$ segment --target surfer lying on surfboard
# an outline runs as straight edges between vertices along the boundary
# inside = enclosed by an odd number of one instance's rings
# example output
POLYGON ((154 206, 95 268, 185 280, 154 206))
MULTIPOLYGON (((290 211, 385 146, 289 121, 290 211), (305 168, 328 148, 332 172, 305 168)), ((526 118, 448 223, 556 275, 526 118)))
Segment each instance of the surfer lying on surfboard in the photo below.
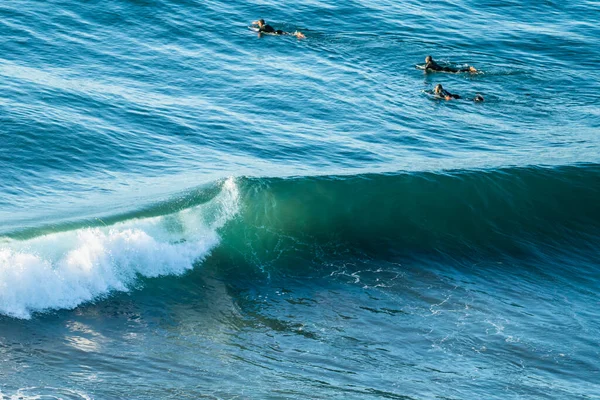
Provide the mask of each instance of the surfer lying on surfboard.
POLYGON ((433 60, 432 56, 428 55, 425 59, 425 66, 417 66, 417 68, 423 69, 427 72, 435 71, 436 72, 440 72, 459 73, 466 72, 475 73, 479 71, 472 66, 468 66, 463 68, 457 68, 446 66, 442 66, 433 60))
MULTIPOLYGON (((458 99, 462 98, 457 94, 453 94, 443 88, 441 84, 437 84, 434 89, 433 94, 434 94, 436 98, 442 98, 446 100, 458 99)), ((476 102, 480 102, 484 101, 484 99, 482 95, 478 94, 471 100, 476 102)))
POLYGON ((460 95, 450 93, 450 92, 443 88, 441 84, 437 84, 434 89, 434 95, 437 97, 443 98, 447 100, 456 99, 460 99, 460 95))
POLYGON ((297 37, 299 39, 305 38, 305 35, 298 31, 292 33, 279 30, 275 30, 272 26, 265 23, 264 19, 260 19, 260 20, 252 22, 252 26, 257 26, 257 30, 260 34, 262 33, 278 35, 288 35, 297 37))

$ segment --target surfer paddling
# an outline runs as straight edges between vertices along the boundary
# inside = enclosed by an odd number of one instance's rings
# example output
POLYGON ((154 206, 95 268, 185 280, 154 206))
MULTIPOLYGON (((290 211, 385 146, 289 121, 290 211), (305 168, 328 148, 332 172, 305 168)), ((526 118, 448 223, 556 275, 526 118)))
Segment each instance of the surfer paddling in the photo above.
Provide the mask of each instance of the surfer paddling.
POLYGON ((450 92, 443 88, 441 84, 437 84, 434 89, 434 95, 439 98, 443 98, 446 100, 456 99, 460 99, 460 95, 450 93, 450 92))
POLYGON ((462 73, 466 72, 475 73, 479 71, 472 66, 468 66, 463 68, 455 68, 447 66, 442 66, 433 60, 432 56, 428 55, 425 59, 425 64, 422 68, 427 72, 441 72, 458 73, 462 73))
POLYGON ((279 35, 285 35, 294 36, 300 39, 306 38, 304 34, 298 31, 292 33, 281 30, 276 30, 270 25, 266 23, 264 19, 260 19, 257 21, 252 22, 252 25, 255 26, 259 33, 260 34, 264 33, 268 34, 279 35))
MULTIPOLYGON (((461 99, 461 97, 457 94, 453 94, 446 90, 441 84, 437 84, 434 89, 433 93, 436 98, 441 98, 447 100, 457 99, 461 99)), ((472 100, 472 101, 477 102, 483 102, 484 100, 483 96, 479 94, 477 94, 472 100)))
POLYGON ((258 21, 254 21, 252 24, 253 26, 257 26, 258 32, 263 33, 275 33, 277 32, 272 26, 265 23, 264 19, 259 19, 258 21))

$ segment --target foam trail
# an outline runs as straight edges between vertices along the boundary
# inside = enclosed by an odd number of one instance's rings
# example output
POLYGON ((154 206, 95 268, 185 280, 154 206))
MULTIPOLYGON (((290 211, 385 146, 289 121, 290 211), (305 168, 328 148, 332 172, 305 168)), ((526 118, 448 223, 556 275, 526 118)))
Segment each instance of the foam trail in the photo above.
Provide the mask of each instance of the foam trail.
POLYGON ((30 318, 33 312, 54 309, 71 309, 85 302, 104 296, 113 291, 128 291, 136 281, 137 276, 154 277, 165 275, 180 275, 192 268, 195 261, 203 260, 219 242, 217 230, 236 214, 238 209, 238 188, 231 177, 224 182, 220 193, 209 202, 177 213, 153 218, 131 220, 103 228, 88 228, 52 234, 25 241, 9 241, 0 245, 0 314, 20 318, 30 318))

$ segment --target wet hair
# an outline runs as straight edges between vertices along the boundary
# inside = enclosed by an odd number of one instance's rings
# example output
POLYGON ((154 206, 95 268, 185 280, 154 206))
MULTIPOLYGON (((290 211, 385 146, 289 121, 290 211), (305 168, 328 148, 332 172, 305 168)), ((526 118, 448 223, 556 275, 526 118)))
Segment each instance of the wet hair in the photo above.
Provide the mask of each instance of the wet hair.
POLYGON ((425 62, 428 63, 430 62, 433 61, 432 56, 428 55, 427 57, 426 55, 425 62))
POLYGON ((259 24, 264 25, 265 24, 265 20, 264 19, 260 19, 258 20, 259 24))
POLYGON ((434 89, 434 93, 439 94, 437 93, 442 93, 444 89, 443 88, 441 84, 437 84, 434 89))

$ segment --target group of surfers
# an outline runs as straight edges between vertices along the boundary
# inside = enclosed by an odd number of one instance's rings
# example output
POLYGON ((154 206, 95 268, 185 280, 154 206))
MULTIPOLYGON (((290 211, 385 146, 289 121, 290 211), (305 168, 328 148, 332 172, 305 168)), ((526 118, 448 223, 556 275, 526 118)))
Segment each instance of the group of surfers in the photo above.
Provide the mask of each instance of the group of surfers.
MULTIPOLYGON (((442 66, 437 63, 433 60, 432 56, 428 55, 425 59, 425 65, 421 67, 427 72, 437 72, 460 73, 475 73, 480 72, 472 66, 462 67, 464 68, 457 68, 446 66, 442 66)), ((437 84, 434 89, 433 93, 436 97, 445 99, 446 100, 458 99, 462 98, 459 95, 450 93, 450 92, 443 88, 441 84, 437 84)), ((472 100, 476 102, 480 102, 484 101, 483 95, 477 94, 472 100)))
MULTIPOLYGON (((415 67, 422 69, 427 72, 467 73, 478 73, 479 71, 472 66, 458 68, 447 66, 442 66, 433 60, 432 56, 428 55, 425 59, 425 64, 420 66, 418 65, 415 67)), ((299 31, 291 32, 286 32, 282 30, 275 30, 272 26, 267 24, 263 18, 251 23, 260 34, 287 35, 296 37, 299 39, 304 39, 305 35, 299 31)), ((443 88, 441 84, 437 84, 432 93, 437 98, 449 100, 462 98, 457 94, 451 93, 443 88)), ((470 100, 477 102, 481 102, 485 100, 482 95, 478 94, 470 100)))

